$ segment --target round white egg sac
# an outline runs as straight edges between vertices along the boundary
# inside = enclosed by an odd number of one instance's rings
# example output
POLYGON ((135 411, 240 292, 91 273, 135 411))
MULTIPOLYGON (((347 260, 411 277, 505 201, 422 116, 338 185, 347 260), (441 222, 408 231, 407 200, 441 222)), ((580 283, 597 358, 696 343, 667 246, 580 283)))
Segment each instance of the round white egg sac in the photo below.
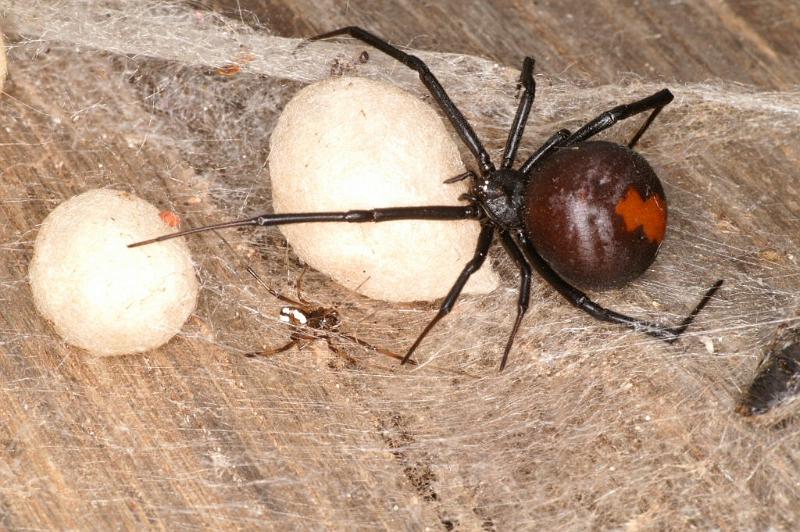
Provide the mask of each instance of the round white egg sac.
POLYGON ((153 205, 128 193, 109 190, 93 190, 67 200, 50 213, 42 224, 34 245, 34 253, 29 269, 29 279, 36 307, 66 342, 98 355, 118 355, 142 352, 159 347, 177 334, 196 305, 198 285, 188 247, 183 240, 177 239, 135 248, 127 248, 128 244, 176 231, 160 219, 159 212, 153 205))
MULTIPOLYGON (((468 190, 468 181, 443 185, 444 180, 465 172, 458 148, 441 119, 431 107, 415 97, 389 84, 361 78, 346 77, 332 79, 305 87, 287 104, 272 135, 269 162, 275 213, 334 211, 381 208, 397 206, 464 205, 459 196, 468 190)), ((432 300, 445 296, 465 265, 473 256, 480 229, 478 221, 405 221, 353 223, 339 222, 280 226, 281 230, 299 257, 345 286, 372 298, 390 301, 432 300)), ((469 280, 465 293, 488 293, 499 285, 497 276, 488 262, 469 280)))

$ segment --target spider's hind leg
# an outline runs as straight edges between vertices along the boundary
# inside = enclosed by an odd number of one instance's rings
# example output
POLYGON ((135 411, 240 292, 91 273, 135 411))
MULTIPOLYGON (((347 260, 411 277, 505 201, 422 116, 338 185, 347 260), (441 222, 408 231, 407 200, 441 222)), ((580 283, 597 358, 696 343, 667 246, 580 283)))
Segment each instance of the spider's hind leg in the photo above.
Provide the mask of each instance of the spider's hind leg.
POLYGON ((653 94, 635 102, 617 106, 603 113, 579 129, 568 138, 564 145, 571 145, 586 140, 611 127, 618 122, 644 112, 653 111, 628 144, 628 148, 633 148, 640 138, 663 108, 675 98, 668 89, 663 89, 653 94))
POLYGON ((670 343, 676 341, 693 322, 696 317, 708 303, 724 282, 720 279, 709 288, 696 306, 678 326, 668 327, 622 314, 604 307, 591 300, 586 294, 570 284, 559 276, 540 255, 526 235, 521 231, 516 233, 516 240, 529 263, 541 276, 549 284, 565 298, 569 303, 598 320, 623 325, 633 330, 642 332, 670 343))

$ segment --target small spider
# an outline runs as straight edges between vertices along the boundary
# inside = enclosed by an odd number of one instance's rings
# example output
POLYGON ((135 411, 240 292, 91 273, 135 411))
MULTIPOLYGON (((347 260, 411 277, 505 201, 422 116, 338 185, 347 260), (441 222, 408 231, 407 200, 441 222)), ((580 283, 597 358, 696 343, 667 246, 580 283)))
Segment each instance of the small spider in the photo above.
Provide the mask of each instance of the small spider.
POLYGON ((344 358, 350 365, 354 366, 358 363, 348 354, 336 346, 333 341, 333 337, 343 338, 367 349, 398 360, 402 361, 403 357, 390 351, 376 347, 352 335, 340 331, 341 321, 337 310, 315 305, 305 300, 301 294, 302 281, 308 267, 304 268, 296 283, 297 300, 292 299, 275 290, 264 281, 229 242, 222 235, 215 231, 220 240, 243 269, 263 288, 275 298, 289 305, 281 308, 279 320, 290 325, 295 329, 290 337, 290 341, 278 348, 249 352, 244 355, 251 358, 259 356, 269 357, 286 351, 296 346, 301 350, 309 343, 319 339, 325 339, 330 351, 344 358))
POLYGON ((245 226, 268 226, 309 222, 380 222, 396 220, 478 220, 482 227, 473 258, 465 266, 436 313, 401 360, 406 363, 434 325, 450 312, 470 276, 482 267, 492 242, 496 235, 522 274, 516 316, 499 367, 504 369, 515 336, 528 307, 530 283, 533 269, 571 304, 598 320, 616 323, 672 343, 677 340, 724 282, 719 280, 711 286, 688 316, 678 326, 668 327, 612 311, 594 302, 578 287, 599 289, 622 286, 643 273, 653 262, 664 237, 667 219, 667 204, 660 181, 646 160, 632 149, 662 109, 674 99, 668 89, 604 112, 573 133, 563 128, 550 137, 517 168, 512 167, 535 96, 534 61, 528 56, 523 61, 520 84, 523 90, 498 170, 475 132, 423 61, 402 51, 369 32, 357 27, 346 27, 311 38, 315 40, 347 35, 370 45, 418 73, 420 79, 477 161, 477 172, 470 171, 446 180, 446 184, 471 178, 471 192, 465 196, 467 206, 409 206, 335 212, 268 214, 179 232, 130 245, 138 246, 211 229, 245 226), (647 112, 651 113, 627 145, 588 140, 622 120, 647 112))
POLYGON ((250 266, 246 266, 246 271, 264 288, 272 295, 288 305, 281 308, 279 320, 292 325, 295 330, 290 337, 290 341, 280 347, 247 353, 244 355, 253 358, 259 356, 269 357, 291 349, 296 346, 301 350, 309 343, 319 339, 324 339, 330 351, 342 357, 351 365, 357 365, 356 360, 334 344, 333 337, 343 338, 367 349, 398 360, 403 361, 402 356, 387 350, 376 347, 352 335, 340 331, 341 321, 337 310, 315 305, 301 297, 301 284, 307 269, 304 269, 297 281, 297 300, 292 299, 278 292, 265 283, 250 266))

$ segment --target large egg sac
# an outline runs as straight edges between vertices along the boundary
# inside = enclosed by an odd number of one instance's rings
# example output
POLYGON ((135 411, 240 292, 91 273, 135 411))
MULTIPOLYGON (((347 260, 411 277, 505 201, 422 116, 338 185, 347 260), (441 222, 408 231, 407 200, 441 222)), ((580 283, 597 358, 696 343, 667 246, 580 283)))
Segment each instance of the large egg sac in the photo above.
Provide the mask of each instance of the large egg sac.
MULTIPOLYGON (((467 182, 443 184, 444 180, 465 172, 458 148, 441 119, 432 108, 415 97, 389 84, 360 78, 346 77, 327 80, 304 88, 287 105, 272 135, 269 163, 275 212, 312 212, 378 208, 398 206, 453 205, 465 204, 457 198, 468 189, 467 182)), ((480 228, 477 221, 397 221, 378 223, 320 223, 281 226, 281 230, 298 256, 313 267, 329 275, 341 284, 372 298, 390 301, 431 300, 445 296, 465 265, 473 256, 480 228)), ((498 286, 497 277, 488 263, 467 284, 465 292, 486 293, 498 286)))

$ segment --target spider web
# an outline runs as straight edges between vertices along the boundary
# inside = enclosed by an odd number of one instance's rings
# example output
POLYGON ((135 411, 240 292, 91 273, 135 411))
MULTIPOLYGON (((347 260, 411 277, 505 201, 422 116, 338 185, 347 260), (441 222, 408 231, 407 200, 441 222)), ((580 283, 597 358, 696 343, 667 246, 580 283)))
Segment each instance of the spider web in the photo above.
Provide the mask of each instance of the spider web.
MULTIPOLYGON (((334 340, 357 364, 328 352, 323 341, 264 360, 245 359, 242 353, 285 344, 292 330, 278 318, 282 305, 244 271, 249 265, 273 289, 293 298, 303 268, 277 230, 206 233, 190 241, 203 287, 200 305, 179 338, 156 354, 95 361, 62 344, 44 324, 24 319, 0 331, 0 347, 9 360, 7 401, 20 408, 3 411, 10 439, 32 453, 47 441, 47 459, 64 483, 57 489, 47 484, 56 472, 33 473, 25 465, 45 458, 21 458, 7 471, 0 496, 10 508, 28 508, 34 498, 54 507, 74 495, 85 519, 141 513, 166 526, 251 526, 267 518, 277 526, 420 527, 437 523, 474 528, 574 528, 582 526, 721 527, 790 526, 798 506, 797 430, 790 407, 772 430, 742 421, 731 412, 760 355, 780 327, 798 327, 800 204, 796 179, 800 91, 775 92, 717 81, 669 86, 677 96, 640 142, 639 149, 660 173, 670 202, 670 233, 652 270, 624 290, 597 294, 597 300, 619 312, 676 324, 718 277, 727 284, 681 340, 672 347, 630 330, 598 323, 564 303, 544 282, 534 278, 532 303, 504 373, 495 371, 513 318, 518 281, 516 268, 497 245, 490 257, 502 276, 501 288, 486 296, 464 298, 418 349, 419 367, 399 368, 394 361, 340 338, 334 340), (80 414, 19 413, 37 390, 52 390, 61 406, 74 404, 80 414), (81 403, 67 397, 91 397, 96 386, 105 397, 81 403), (113 472, 89 465, 97 461, 120 464, 113 472)), ((387 80, 428 100, 414 73, 373 51, 364 65, 358 59, 365 46, 346 41, 303 44, 202 11, 162 2, 74 2, 14 3, 3 12, 15 38, 10 53, 12 87, 4 97, 17 165, 37 167, 38 183, 0 185, 0 205, 14 222, 0 231, 0 299, 18 311, 32 313, 24 270, 42 213, 72 195, 98 186, 129 190, 197 226, 269 210, 268 141, 281 109, 302 85, 334 75, 356 75, 387 80), (36 160, 40 147, 85 159, 85 172, 64 176, 56 163, 36 160), (51 138, 30 135, 21 116, 53 123, 51 138)), ((419 52, 495 156, 500 155, 516 105, 516 70, 470 56, 419 52)), ((435 313, 435 304, 385 305, 339 287, 319 272, 305 273, 302 297, 340 312, 344 333, 401 354, 435 313)), ((538 93, 523 145, 529 151, 561 126, 573 128, 612 106, 655 92, 664 85, 632 76, 604 86, 537 75, 538 93)), ((634 120, 610 130, 604 137, 624 142, 640 123, 634 120)), ((16 526, 36 526, 35 518, 9 508, 16 526)))

